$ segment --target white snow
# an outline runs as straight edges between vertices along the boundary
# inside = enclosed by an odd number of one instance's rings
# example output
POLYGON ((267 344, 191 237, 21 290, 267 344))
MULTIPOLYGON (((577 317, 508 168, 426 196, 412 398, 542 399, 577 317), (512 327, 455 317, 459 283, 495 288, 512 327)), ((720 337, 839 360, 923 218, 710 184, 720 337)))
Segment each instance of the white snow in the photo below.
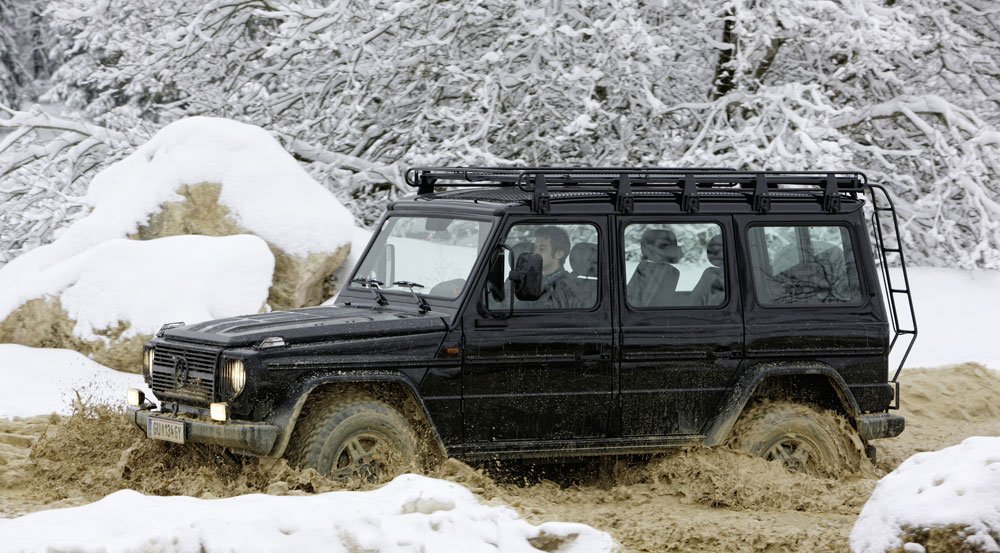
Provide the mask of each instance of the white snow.
MULTIPOLYGON (((918 323, 918 338, 905 365, 907 367, 932 367, 969 361, 975 361, 1000 371, 1000 342, 997 338, 996 319, 1000 311, 1000 271, 985 270, 977 271, 923 267, 910 267, 908 271, 918 323)), ((894 275, 894 283, 898 284, 903 281, 894 275)), ((902 319, 904 325, 910 324, 908 319, 902 319)), ((896 301, 903 301, 901 295, 896 301)))
POLYGON ((27 300, 48 296, 58 297, 71 319, 76 321, 74 335, 91 340, 98 339, 93 331, 116 326, 121 320, 130 323, 125 336, 154 333, 163 322, 180 321, 191 323, 222 317, 258 312, 266 300, 273 275, 274 257, 266 243, 260 238, 249 235, 218 237, 184 235, 145 241, 118 239, 109 240, 43 268, 6 288, 0 288, 0 320, 27 300))
MULTIPOLYGON (((331 193, 311 178, 300 165, 264 129, 225 119, 194 117, 181 120, 166 126, 129 156, 95 176, 84 200, 92 209, 88 215, 60 231, 52 243, 38 247, 14 259, 0 270, 0 293, 6 296, 25 282, 36 279, 44 270, 105 241, 124 237, 137 231, 163 203, 183 199, 175 192, 183 185, 214 183, 221 185, 220 203, 228 208, 238 225, 288 253, 299 256, 315 253, 332 253, 351 239, 354 226, 352 215, 331 193)), ((7 300, 0 311, 1 320, 12 308, 7 300)))
POLYGON ((78 393, 81 401, 88 404, 124 405, 126 389, 139 388, 150 394, 140 375, 128 374, 105 367, 72 350, 34 348, 11 344, 0 344, 0 381, 3 385, 0 389, 0 418, 23 417, 54 413, 69 415, 78 393))
POLYGON ((909 458, 879 482, 874 492, 864 507, 851 533, 850 544, 854 553, 880 553, 903 545, 900 536, 902 527, 921 528, 936 526, 960 525, 969 528, 968 544, 975 544, 985 551, 1000 551, 1000 545, 989 534, 1000 535, 1000 437, 970 437, 959 444, 939 451, 920 453, 909 458))
POLYGON ((350 239, 354 217, 332 194, 309 176, 297 161, 288 154, 275 139, 262 128, 221 118, 191 117, 167 125, 129 156, 98 174, 91 184, 86 200, 95 209, 87 219, 95 234, 72 226, 55 242, 73 237, 92 238, 97 233, 114 233, 118 236, 132 232, 164 202, 180 200, 176 190, 183 184, 216 183, 221 185, 220 203, 229 208, 239 225, 292 255, 333 252, 350 239))
POLYGON ((468 489, 453 483, 410 474, 401 476, 381 488, 370 492, 334 492, 310 496, 270 496, 257 494, 217 500, 203 500, 194 498, 145 496, 132 491, 120 491, 86 506, 38 512, 10 520, 0 520, 0 549, 6 552, 122 553, 155 551, 162 553, 313 551, 336 552, 365 551, 388 553, 419 552, 475 552, 538 553, 528 540, 542 534, 567 537, 560 553, 614 552, 616 546, 610 535, 581 524, 548 522, 535 526, 523 520, 509 507, 484 505, 468 489))

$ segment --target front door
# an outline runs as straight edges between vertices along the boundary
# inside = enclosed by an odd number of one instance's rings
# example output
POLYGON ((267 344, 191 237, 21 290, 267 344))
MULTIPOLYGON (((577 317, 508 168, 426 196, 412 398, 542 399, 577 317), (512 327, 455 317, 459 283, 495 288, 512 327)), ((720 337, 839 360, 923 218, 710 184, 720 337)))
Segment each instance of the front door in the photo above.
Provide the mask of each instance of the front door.
POLYGON ((607 217, 581 218, 572 222, 529 219, 509 223, 503 237, 508 252, 503 258, 505 275, 518 254, 533 251, 543 257, 544 291, 539 301, 525 302, 512 297, 509 280, 501 300, 481 281, 480 301, 471 305, 464 318, 463 409, 465 437, 468 442, 516 441, 606 438, 614 384, 614 369, 612 361, 612 322, 606 274, 609 264, 603 243, 607 235, 607 217))

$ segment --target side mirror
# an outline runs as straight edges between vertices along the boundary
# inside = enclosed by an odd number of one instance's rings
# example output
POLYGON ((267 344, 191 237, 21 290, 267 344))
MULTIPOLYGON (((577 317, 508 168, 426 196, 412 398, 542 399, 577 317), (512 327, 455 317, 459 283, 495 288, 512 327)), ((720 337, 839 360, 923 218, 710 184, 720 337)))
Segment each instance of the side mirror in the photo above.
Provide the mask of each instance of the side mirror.
POLYGON ((504 287, 505 281, 504 271, 505 265, 505 254, 503 250, 499 250, 496 254, 489 271, 487 282, 487 288, 491 297, 498 302, 503 302, 505 298, 505 291, 504 287))
POLYGON ((542 259, 539 254, 531 253, 521 253, 517 259, 515 269, 511 271, 509 276, 516 298, 522 301, 536 301, 542 296, 542 259))

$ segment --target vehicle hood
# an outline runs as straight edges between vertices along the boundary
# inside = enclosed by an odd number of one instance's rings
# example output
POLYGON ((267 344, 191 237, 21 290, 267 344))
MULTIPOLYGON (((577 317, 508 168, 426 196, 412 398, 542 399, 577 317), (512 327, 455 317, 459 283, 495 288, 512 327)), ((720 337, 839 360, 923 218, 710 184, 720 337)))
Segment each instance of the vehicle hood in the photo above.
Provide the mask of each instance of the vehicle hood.
POLYGON ((265 338, 274 336, 281 337, 290 343, 318 341, 336 339, 352 339, 376 336, 407 335, 447 330, 447 325, 441 317, 432 313, 420 314, 377 308, 326 306, 316 307, 226 318, 172 328, 164 331, 163 337, 168 339, 231 347, 250 346, 258 343, 265 338))

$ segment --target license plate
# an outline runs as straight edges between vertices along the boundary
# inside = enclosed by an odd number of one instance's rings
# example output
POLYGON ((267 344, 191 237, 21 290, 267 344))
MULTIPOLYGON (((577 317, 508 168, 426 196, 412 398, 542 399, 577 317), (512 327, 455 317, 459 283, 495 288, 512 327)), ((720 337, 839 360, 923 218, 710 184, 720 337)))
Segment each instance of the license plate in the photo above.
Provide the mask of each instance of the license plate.
POLYGON ((184 422, 152 417, 147 418, 147 436, 152 439, 167 441, 181 444, 185 443, 185 429, 184 422))

